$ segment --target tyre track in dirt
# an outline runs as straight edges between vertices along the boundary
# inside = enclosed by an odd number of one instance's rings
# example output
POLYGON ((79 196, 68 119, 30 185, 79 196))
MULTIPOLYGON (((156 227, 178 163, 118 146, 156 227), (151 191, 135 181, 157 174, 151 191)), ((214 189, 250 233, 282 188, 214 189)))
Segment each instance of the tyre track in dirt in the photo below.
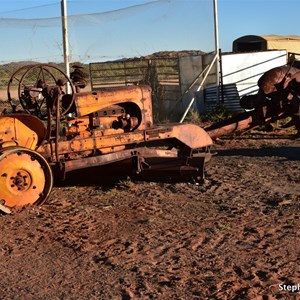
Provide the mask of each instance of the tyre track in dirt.
POLYGON ((206 166, 206 179, 203 185, 136 182, 124 180, 108 188, 92 185, 55 187, 48 203, 41 207, 27 207, 11 216, 0 217, 2 240, 0 252, 1 272, 0 290, 5 299, 188 299, 295 299, 299 294, 279 290, 279 284, 298 284, 300 276, 299 260, 300 224, 299 180, 300 160, 291 157, 290 147, 299 153, 299 149, 292 142, 272 148, 250 147, 238 149, 230 142, 215 147, 218 153, 206 166))

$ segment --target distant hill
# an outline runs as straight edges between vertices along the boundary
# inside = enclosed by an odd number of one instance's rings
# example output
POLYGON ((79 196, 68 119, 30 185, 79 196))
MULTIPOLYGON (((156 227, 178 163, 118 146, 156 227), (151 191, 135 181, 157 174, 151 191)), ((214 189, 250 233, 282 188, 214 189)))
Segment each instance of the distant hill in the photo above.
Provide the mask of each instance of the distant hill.
MULTIPOLYGON (((17 70, 27 65, 39 64, 41 62, 31 61, 19 61, 17 62, 13 62, 6 64, 0 65, 0 85, 2 89, 6 88, 11 77, 17 70)), ((169 58, 173 58, 191 55, 202 55, 206 53, 199 50, 182 50, 180 51, 163 51, 157 52, 144 56, 131 58, 127 58, 119 60, 114 61, 124 61, 142 59, 146 59, 169 58)), ((89 73, 89 64, 85 64, 80 62, 75 62, 70 64, 70 69, 74 65, 81 65, 86 73, 89 73)), ((59 63, 49 62, 48 64, 54 65, 64 71, 64 63, 59 63)))
POLYGON ((202 55, 207 53, 199 50, 182 50, 180 51, 164 51, 156 52, 147 56, 142 57, 147 59, 150 58, 173 58, 185 56, 198 55, 202 55))
POLYGON ((170 58, 175 58, 185 56, 198 55, 202 55, 207 53, 199 50, 182 50, 180 51, 163 51, 157 52, 144 56, 128 58, 124 58, 116 60, 110 61, 108 62, 116 62, 125 61, 149 59, 170 58))

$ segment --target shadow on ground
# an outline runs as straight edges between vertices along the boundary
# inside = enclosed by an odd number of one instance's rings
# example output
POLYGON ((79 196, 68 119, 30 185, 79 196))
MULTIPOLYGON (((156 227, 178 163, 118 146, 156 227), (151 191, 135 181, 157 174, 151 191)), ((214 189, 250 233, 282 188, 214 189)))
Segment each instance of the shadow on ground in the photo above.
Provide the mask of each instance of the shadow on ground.
POLYGON ((250 148, 236 149, 226 149, 218 150, 217 153, 218 156, 240 156, 261 157, 276 157, 284 158, 290 160, 300 160, 300 143, 293 145, 289 146, 269 147, 264 147, 257 149, 250 148))

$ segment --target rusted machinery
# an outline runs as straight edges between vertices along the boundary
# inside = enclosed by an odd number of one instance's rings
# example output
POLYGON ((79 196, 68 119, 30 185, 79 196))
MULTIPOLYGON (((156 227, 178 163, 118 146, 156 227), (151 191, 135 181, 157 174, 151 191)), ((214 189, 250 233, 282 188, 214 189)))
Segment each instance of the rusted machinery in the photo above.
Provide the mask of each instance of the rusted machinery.
POLYGON ((214 140, 222 136, 234 133, 248 130, 265 125, 270 124, 276 121, 287 117, 285 109, 281 109, 274 111, 273 108, 275 107, 262 106, 264 107, 258 107, 250 111, 247 111, 243 113, 240 113, 228 119, 223 120, 215 123, 209 126, 204 128, 209 135, 214 140))
POLYGON ((287 116, 288 107, 285 96, 278 100, 252 106, 252 110, 204 128, 191 124, 153 125, 151 91, 148 86, 132 86, 104 89, 92 92, 78 92, 83 81, 77 80, 72 82, 61 70, 51 65, 40 64, 23 67, 12 75, 8 85, 8 96, 13 112, 0 114, 0 210, 32 204, 42 204, 51 193, 54 179, 64 179, 69 172, 97 166, 101 167, 93 176, 106 177, 109 171, 116 175, 125 167, 127 171, 136 174, 142 178, 149 177, 157 180, 176 179, 194 181, 202 181, 204 177, 204 163, 211 158, 210 147, 214 139, 223 135, 273 122, 287 116), (108 165, 105 171, 100 169, 108 165))
POLYGON ((297 133, 294 138, 300 138, 300 70, 291 66, 284 66, 276 67, 265 72, 257 82, 259 89, 257 94, 244 96, 240 101, 241 107, 245 108, 248 112, 242 113, 229 119, 213 124, 205 129, 213 139, 226 134, 268 124, 284 118, 291 117, 291 121, 282 126, 286 128, 291 126, 295 126, 297 133))
MULTIPOLYGON (((146 86, 133 86, 105 89, 93 92, 76 93, 76 88, 69 78, 57 68, 51 65, 39 64, 24 67, 12 75, 8 85, 8 98, 14 113, 3 113, 0 117, 0 200, 3 207, 18 207, 30 204, 41 204, 48 198, 53 186, 53 179, 64 179, 68 172, 91 167, 128 163, 135 174, 151 176, 155 178, 183 178, 187 180, 202 181, 204 162, 210 158, 210 147, 213 141, 205 130, 196 125, 186 124, 156 126, 153 124, 151 90, 146 86)), ((108 175, 100 170, 96 175, 104 177, 108 175)))
MULTIPOLYGON (((286 119, 289 115, 287 111, 289 109, 284 105, 282 105, 284 101, 277 101, 277 103, 271 102, 268 105, 253 107, 253 109, 236 115, 230 118, 214 123, 211 125, 204 128, 211 138, 214 140, 222 136, 234 133, 253 129, 259 127, 265 126, 269 124, 273 123, 281 119, 286 119)), ((289 125, 283 125, 284 128, 289 127, 289 125)), ((295 125, 292 122, 291 126, 295 125)))

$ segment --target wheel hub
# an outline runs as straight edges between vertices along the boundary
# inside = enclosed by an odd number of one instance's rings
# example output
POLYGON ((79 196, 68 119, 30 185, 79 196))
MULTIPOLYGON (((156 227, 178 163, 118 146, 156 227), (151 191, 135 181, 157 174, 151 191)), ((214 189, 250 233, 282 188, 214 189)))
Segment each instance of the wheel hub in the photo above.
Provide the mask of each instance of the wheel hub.
POLYGON ((16 191, 25 191, 31 188, 35 189, 35 185, 31 187, 32 181, 32 179, 30 175, 27 171, 23 170, 18 170, 20 171, 14 172, 16 174, 12 174, 9 181, 10 188, 16 191))

